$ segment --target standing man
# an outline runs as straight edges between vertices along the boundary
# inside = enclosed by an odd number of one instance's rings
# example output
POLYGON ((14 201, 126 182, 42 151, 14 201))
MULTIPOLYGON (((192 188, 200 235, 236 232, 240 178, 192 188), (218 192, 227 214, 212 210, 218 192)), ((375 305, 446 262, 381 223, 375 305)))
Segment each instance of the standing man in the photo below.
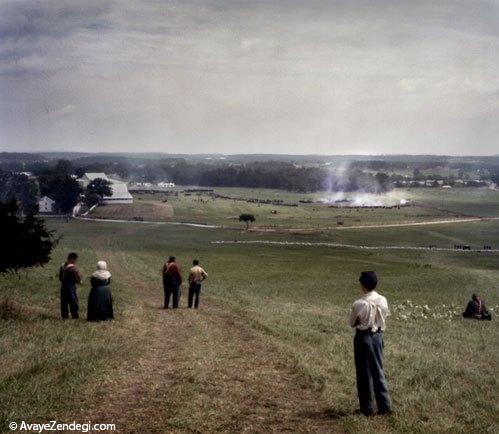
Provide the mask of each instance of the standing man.
POLYGON ((193 261, 193 266, 190 270, 189 275, 189 283, 188 304, 188 308, 192 308, 193 302, 195 296, 194 307, 197 309, 199 305, 199 300, 202 283, 208 276, 208 275, 203 268, 199 266, 199 262, 196 258, 193 261))
POLYGON ((81 275, 76 266, 78 255, 73 252, 67 256, 67 261, 60 266, 59 271, 59 279, 61 283, 61 315, 63 319, 67 319, 69 317, 68 306, 71 313, 71 317, 75 319, 79 318, 79 303, 76 289, 78 284, 80 284, 82 279, 81 275))
POLYGON ((172 297, 172 307, 175 309, 179 307, 180 295, 180 288, 182 281, 181 270, 179 264, 175 261, 175 257, 171 256, 168 260, 163 267, 163 282, 165 298, 164 301, 164 309, 169 309, 170 297, 172 297))
POLYGON ((391 410, 391 401, 383 368, 383 350, 384 346, 383 335, 389 310, 386 298, 382 296, 375 291, 378 281, 376 274, 372 271, 366 271, 361 273, 359 280, 363 294, 363 297, 354 302, 350 317, 350 326, 356 328, 356 332, 354 340, 354 352, 358 394, 360 405, 360 412, 367 416, 374 415, 372 395, 373 389, 378 409, 378 414, 388 414, 391 410))

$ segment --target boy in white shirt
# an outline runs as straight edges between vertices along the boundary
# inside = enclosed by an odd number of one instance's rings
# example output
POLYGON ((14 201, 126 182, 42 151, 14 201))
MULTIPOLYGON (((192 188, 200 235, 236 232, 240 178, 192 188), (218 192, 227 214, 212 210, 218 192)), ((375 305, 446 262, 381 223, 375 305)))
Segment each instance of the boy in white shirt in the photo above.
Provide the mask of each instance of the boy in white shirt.
POLYGON ((384 346, 383 335, 386 324, 386 318, 389 314, 387 299, 375 291, 378 281, 376 274, 372 271, 366 271, 361 273, 359 280, 364 296, 353 303, 349 321, 350 326, 356 328, 356 334, 354 340, 354 350, 358 393, 361 413, 367 416, 374 414, 372 395, 373 390, 377 405, 379 414, 386 414, 391 412, 391 401, 383 368, 383 350, 384 346))

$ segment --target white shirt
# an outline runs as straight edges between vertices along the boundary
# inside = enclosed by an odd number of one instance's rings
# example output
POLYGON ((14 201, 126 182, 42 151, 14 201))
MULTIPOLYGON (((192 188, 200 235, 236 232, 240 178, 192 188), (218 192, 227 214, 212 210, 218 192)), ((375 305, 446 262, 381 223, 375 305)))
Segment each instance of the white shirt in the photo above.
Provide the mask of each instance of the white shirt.
POLYGON ((374 332, 380 328, 381 330, 385 330, 386 324, 386 317, 390 314, 386 298, 375 291, 370 291, 364 295, 364 296, 353 303, 352 309, 349 320, 350 327, 355 327, 360 330, 366 330, 370 329, 374 332))

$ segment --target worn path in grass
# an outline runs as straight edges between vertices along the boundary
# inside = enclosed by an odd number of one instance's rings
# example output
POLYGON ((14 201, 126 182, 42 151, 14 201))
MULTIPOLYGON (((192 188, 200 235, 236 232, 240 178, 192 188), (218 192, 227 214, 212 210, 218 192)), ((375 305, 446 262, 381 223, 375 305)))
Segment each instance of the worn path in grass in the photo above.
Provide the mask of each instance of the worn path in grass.
MULTIPOLYGON (((417 222, 394 223, 384 224, 357 225, 351 226, 329 226, 321 228, 321 230, 340 230, 384 228, 412 227, 415 226, 440 225, 489 221, 498 221, 499 217, 471 217, 467 218, 462 218, 439 220, 433 220, 417 222)), ((217 225, 183 222, 178 222, 135 220, 111 219, 105 218, 77 217, 77 219, 82 220, 99 222, 126 223, 152 224, 167 225, 176 225, 212 229, 221 227, 217 225)), ((306 233, 316 230, 312 228, 263 228, 255 227, 248 230, 251 232, 274 233, 272 232, 302 232, 306 233)))
MULTIPOLYGON (((115 276, 119 276, 121 284, 131 285, 138 291, 145 311, 146 333, 145 351, 138 360, 112 373, 99 389, 105 392, 89 406, 86 402, 84 414, 87 420, 115 423, 118 431, 126 433, 207 432, 341 432, 340 421, 331 417, 327 404, 317 391, 311 389, 305 378, 291 367, 248 326, 245 320, 228 311, 211 299, 204 299, 201 310, 180 309, 175 311, 160 309, 161 297, 157 286, 142 278, 139 271, 133 269, 133 259, 105 246, 106 240, 93 241, 99 257, 107 257, 115 276)), ((129 226, 118 236, 124 236, 134 230, 129 226)))

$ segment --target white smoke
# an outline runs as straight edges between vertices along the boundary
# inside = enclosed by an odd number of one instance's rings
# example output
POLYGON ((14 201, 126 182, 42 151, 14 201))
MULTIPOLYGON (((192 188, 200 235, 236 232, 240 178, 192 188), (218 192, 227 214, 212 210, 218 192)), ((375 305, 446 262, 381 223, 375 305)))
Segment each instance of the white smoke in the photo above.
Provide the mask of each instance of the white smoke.
MULTIPOLYGON (((350 163, 346 162, 342 162, 337 165, 330 167, 328 176, 325 182, 326 191, 325 196, 319 199, 320 202, 338 206, 351 207, 373 207, 407 205, 409 200, 400 197, 395 191, 384 193, 375 193, 362 190, 348 191, 350 184, 350 178, 351 170, 350 163)), ((381 189, 374 176, 372 182, 374 183, 373 190, 380 191, 381 189)))

